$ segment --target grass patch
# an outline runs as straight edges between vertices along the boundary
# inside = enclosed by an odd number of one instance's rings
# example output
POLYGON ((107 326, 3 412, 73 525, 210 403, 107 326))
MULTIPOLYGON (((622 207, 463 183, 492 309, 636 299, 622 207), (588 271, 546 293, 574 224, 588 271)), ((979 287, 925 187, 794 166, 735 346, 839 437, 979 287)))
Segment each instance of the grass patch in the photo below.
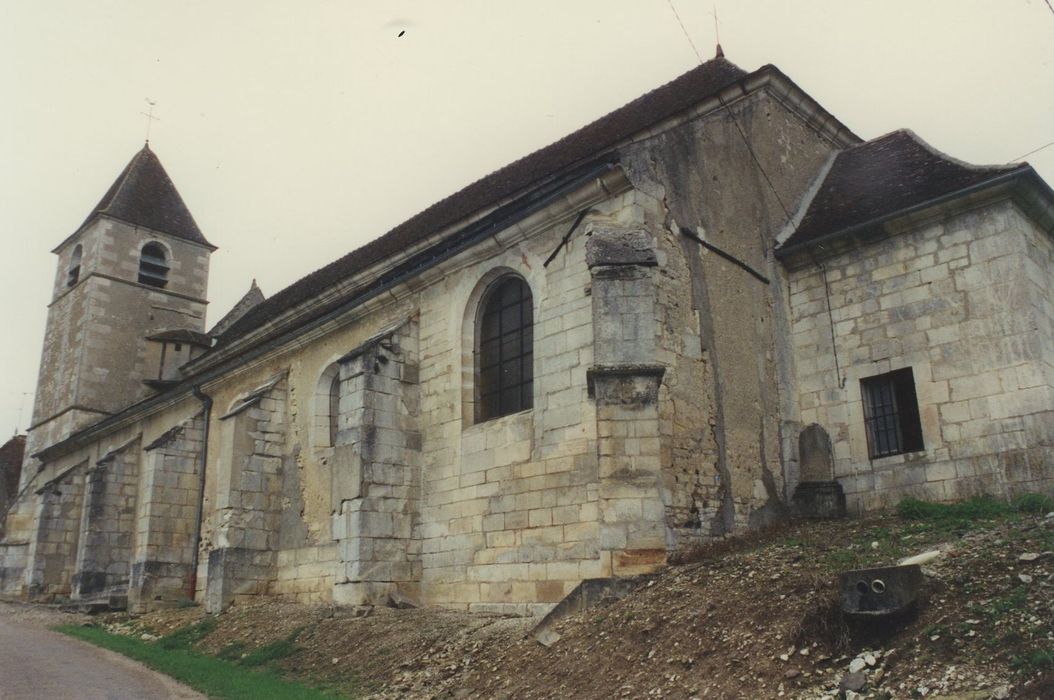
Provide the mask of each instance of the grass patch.
POLYGON ((110 633, 97 627, 63 625, 55 627, 56 631, 123 654, 173 678, 211 697, 235 700, 279 700, 290 698, 309 700, 339 697, 302 685, 284 680, 270 669, 250 669, 225 660, 200 654, 190 650, 188 640, 201 633, 201 623, 181 629, 156 643, 145 642, 138 639, 110 633), (182 646, 170 641, 173 646, 165 647, 160 643, 175 637, 182 646))
POLYGON ((1031 493, 1018 496, 1009 502, 986 495, 978 496, 957 503, 935 503, 913 498, 906 498, 899 502, 896 508, 897 513, 902 519, 952 528, 969 528, 978 521, 987 521, 1012 517, 1019 514, 1042 514, 1054 510, 1054 499, 1041 494, 1031 493))
POLYGON ((247 647, 245 643, 241 641, 234 641, 223 647, 216 655, 218 658, 234 662, 239 661, 243 656, 247 654, 247 647))
POLYGON ((1031 493, 1027 494, 1023 494, 1013 499, 1012 506, 1016 511, 1029 514, 1040 515, 1050 512, 1054 512, 1054 498, 1049 497, 1038 493, 1031 493))
POLYGON ((1003 617, 1012 612, 1022 610, 1026 608, 1028 604, 1028 591, 1023 587, 1018 587, 1002 597, 994 599, 988 606, 988 610, 994 617, 999 618, 1003 617))
POLYGON ((940 523, 966 523, 977 520, 987 520, 1009 516, 1015 511, 1009 503, 988 496, 979 496, 956 503, 935 503, 913 498, 906 498, 899 502, 896 511, 903 520, 928 521, 940 523))
POLYGON ((1018 670, 1040 670, 1054 666, 1054 651, 1042 649, 1035 649, 1020 655, 1015 655, 1011 660, 1011 667, 1018 670))
POLYGON ((214 617, 205 617, 198 622, 182 627, 167 635, 163 636, 156 642, 159 647, 170 650, 189 650, 197 643, 201 641, 215 630, 218 624, 214 617))
POLYGON ((291 655, 299 649, 294 642, 304 628, 300 627, 287 637, 262 646, 241 657, 239 663, 245 666, 252 667, 263 666, 291 655))

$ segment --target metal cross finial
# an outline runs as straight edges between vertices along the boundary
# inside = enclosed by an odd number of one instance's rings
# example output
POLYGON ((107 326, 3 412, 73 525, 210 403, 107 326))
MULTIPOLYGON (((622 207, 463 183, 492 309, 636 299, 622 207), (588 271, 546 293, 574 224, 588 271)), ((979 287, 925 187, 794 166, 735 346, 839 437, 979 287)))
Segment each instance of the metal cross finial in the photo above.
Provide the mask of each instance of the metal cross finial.
POLYGON ((715 2, 712 7, 712 15, 714 19, 715 31, 715 35, 716 43, 720 46, 719 24, 718 15, 715 2))
POLYGON ((149 106, 148 112, 141 112, 141 114, 147 118, 146 143, 149 144, 150 132, 153 121, 161 121, 158 117, 153 116, 153 110, 157 103, 149 98, 144 98, 149 106))

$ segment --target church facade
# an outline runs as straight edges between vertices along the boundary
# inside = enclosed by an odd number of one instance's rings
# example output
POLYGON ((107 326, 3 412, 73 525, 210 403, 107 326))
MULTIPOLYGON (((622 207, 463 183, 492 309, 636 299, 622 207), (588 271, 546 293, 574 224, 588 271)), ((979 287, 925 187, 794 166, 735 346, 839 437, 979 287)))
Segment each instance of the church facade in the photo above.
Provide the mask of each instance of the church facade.
POLYGON ((470 610, 533 613, 549 609, 584 579, 632 575, 657 569, 680 548, 789 517, 796 492, 813 483, 835 488, 854 513, 890 505, 906 495, 943 500, 1054 489, 1054 415, 1053 192, 1028 165, 986 168, 955 162, 904 130, 864 143, 774 66, 744 72, 721 56, 564 138, 455 193, 370 243, 265 299, 255 286, 225 318, 205 328, 209 244, 150 148, 138 153, 83 224, 54 251, 59 260, 19 498, 8 513, 0 555, 2 590, 40 599, 123 597, 134 611, 194 598, 215 612, 244 597, 266 595, 349 604, 382 604, 394 596, 470 610))

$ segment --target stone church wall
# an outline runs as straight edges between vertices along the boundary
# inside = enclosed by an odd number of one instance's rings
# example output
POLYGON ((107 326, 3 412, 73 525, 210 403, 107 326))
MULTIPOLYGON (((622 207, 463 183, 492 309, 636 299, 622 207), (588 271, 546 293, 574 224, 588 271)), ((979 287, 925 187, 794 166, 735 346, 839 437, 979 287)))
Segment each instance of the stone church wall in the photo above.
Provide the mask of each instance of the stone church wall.
POLYGON ((81 535, 75 561, 75 570, 72 586, 72 597, 84 599, 106 591, 126 592, 128 585, 136 529, 135 524, 140 474, 140 443, 138 439, 105 455, 87 470, 85 477, 85 488, 80 527, 81 535))
POLYGON ((786 208, 799 201, 835 148, 831 142, 769 91, 762 91, 633 146, 624 162, 638 191, 637 198, 658 246, 659 264, 657 277, 659 326, 657 360, 668 368, 660 394, 664 504, 672 543, 679 548, 705 538, 765 524, 780 516, 785 497, 785 464, 781 449, 788 398, 783 379, 789 359, 783 350, 787 324, 783 295, 783 270, 771 254, 776 236, 790 215, 786 208), (753 270, 757 275, 707 249, 692 236, 710 243, 753 270), (762 162, 771 180, 763 180, 752 157, 762 162))
POLYGON ((580 579, 605 575, 598 538, 596 416, 587 396, 586 373, 593 361, 592 307, 582 238, 571 238, 547 267, 544 263, 572 223, 572 213, 528 238, 511 231, 500 249, 451 273, 424 290, 420 295, 422 455, 422 505, 417 532, 421 540, 421 595, 426 601, 480 610, 526 612, 531 603, 544 607, 561 599, 580 579), (487 285, 507 271, 521 275, 531 288, 534 306, 534 406, 529 410, 480 423, 473 422, 473 342, 478 304, 487 285))
MULTIPOLYGON (((200 388, 211 400, 211 413, 189 396, 104 440, 132 447, 119 477, 94 445, 67 457, 109 476, 134 516, 106 518, 121 535, 105 556, 129 564, 129 604, 138 611, 192 593, 213 612, 247 596, 278 595, 306 602, 381 603, 401 593, 421 602, 480 611, 525 613, 545 611, 585 579, 654 570, 676 548, 775 519, 786 497, 781 443, 786 426, 786 358, 779 341, 786 326, 782 271, 770 256, 774 238, 788 216, 783 203, 798 201, 833 147, 773 95, 757 93, 624 147, 620 166, 398 286, 252 360, 233 358, 232 366, 200 388), (533 405, 524 411, 481 422, 476 420, 474 351, 479 308, 488 286, 506 275, 519 275, 530 287, 533 306, 533 405), (194 553, 197 492, 204 477, 201 540, 194 553), (772 180, 762 181, 753 158, 763 161, 772 180), (732 262, 707 250, 700 240, 726 251, 732 262), (138 471, 134 502, 129 488, 134 463, 138 471)), ((147 314, 194 317, 194 308, 164 303, 150 294, 147 314)), ((45 521, 77 511, 74 490, 51 503, 45 521)), ((112 282, 98 303, 131 306, 112 282)), ((375 271, 365 271, 338 292, 368 288, 375 271)), ((50 578, 67 587, 77 571, 63 569, 50 578)), ((126 256, 110 261, 127 272, 126 256)))
POLYGON ((830 434, 834 457, 834 475, 846 491, 850 508, 859 512, 893 504, 906 495, 948 501, 982 493, 1008 497, 1023 490, 1052 490, 1054 470, 1047 448, 1054 428, 1051 358, 1052 338, 1050 276, 1054 271, 1050 241, 1010 202, 1005 202, 922 225, 824 261, 829 296, 825 287, 823 268, 811 265, 790 274, 790 302, 802 425, 817 423, 830 434), (870 460, 860 380, 906 367, 912 368, 922 427, 924 450, 870 460), (838 366, 832 349, 832 322, 838 366))
MULTIPOLYGON (((132 556, 128 597, 131 610, 141 612, 159 604, 178 602, 192 597, 191 584, 193 552, 200 482, 201 456, 204 434, 204 415, 200 414, 181 420, 143 447, 142 455, 144 467, 140 481, 135 536, 135 549, 132 556)), ((183 417, 177 413, 173 418, 183 417)))

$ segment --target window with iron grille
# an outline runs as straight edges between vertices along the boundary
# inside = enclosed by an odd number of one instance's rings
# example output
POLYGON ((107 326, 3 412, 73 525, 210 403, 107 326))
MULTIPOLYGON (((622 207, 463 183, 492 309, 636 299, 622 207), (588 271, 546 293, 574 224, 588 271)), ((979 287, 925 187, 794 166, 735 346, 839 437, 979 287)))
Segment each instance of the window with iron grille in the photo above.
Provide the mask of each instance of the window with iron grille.
POLYGON ((869 455, 871 459, 923 450, 922 429, 912 369, 910 367, 861 380, 869 455))
POLYGON ((477 329, 476 358, 476 421, 483 421, 529 409, 533 403, 533 312, 531 291, 525 281, 518 277, 509 276, 498 280, 483 296, 477 329))

